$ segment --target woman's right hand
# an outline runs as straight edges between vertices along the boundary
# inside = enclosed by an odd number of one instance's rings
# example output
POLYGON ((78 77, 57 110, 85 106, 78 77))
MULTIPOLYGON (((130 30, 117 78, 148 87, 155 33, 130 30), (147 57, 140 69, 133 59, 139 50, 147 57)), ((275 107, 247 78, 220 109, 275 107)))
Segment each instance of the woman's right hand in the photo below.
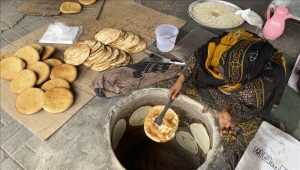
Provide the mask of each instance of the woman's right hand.
POLYGON ((174 83, 170 89, 168 97, 173 99, 173 100, 179 96, 180 95, 180 91, 181 91, 184 80, 184 78, 183 74, 180 73, 178 74, 179 76, 176 82, 174 83))

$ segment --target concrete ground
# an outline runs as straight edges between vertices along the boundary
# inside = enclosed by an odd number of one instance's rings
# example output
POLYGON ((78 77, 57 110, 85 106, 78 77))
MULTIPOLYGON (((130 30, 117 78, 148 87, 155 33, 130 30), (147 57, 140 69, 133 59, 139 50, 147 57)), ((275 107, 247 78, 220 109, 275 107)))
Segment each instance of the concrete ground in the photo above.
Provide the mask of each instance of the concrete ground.
MULTIPOLYGON (((101 149, 101 129, 104 124, 105 114, 121 97, 106 99, 95 97, 77 113, 62 127, 48 139, 46 141, 42 141, 31 133, 28 129, 21 125, 1 108, 0 139, 0 170, 23 169, 109 169, 106 154, 105 152, 96 152, 101 149)), ((52 17, 31 16, 16 13, 16 10, 27 0, 0 0, 1 28, 1 37, 0 48, 5 46, 51 22, 56 20, 52 17)), ((136 2, 166 14, 173 15, 177 13, 188 14, 188 6, 195 0, 183 0, 179 1, 167 0, 136 0, 136 2)), ((300 52, 298 40, 300 27, 299 23, 288 22, 289 26, 282 39, 273 43, 289 55, 296 58, 300 52)), ((266 9, 270 1, 262 0, 264 1, 230 1, 245 9, 250 5, 252 10, 258 11, 261 16, 264 15, 266 9)), ((291 134, 299 140, 300 132, 299 124, 297 130, 291 134)))

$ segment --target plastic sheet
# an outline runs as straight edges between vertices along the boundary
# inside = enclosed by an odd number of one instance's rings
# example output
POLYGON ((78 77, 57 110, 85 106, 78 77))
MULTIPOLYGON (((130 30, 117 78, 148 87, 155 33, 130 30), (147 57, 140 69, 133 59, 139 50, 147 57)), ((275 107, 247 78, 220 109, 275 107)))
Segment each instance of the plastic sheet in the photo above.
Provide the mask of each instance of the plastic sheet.
POLYGON ((48 43, 67 44, 72 44, 76 43, 82 31, 82 26, 70 26, 64 23, 60 22, 55 22, 57 23, 50 24, 48 28, 40 40, 39 43, 48 43))

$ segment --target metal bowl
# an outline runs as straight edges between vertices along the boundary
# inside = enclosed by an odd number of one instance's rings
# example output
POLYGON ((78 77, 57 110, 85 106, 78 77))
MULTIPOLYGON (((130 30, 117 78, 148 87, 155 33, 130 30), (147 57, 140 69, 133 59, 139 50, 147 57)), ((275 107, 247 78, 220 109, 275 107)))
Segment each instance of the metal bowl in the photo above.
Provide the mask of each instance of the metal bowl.
MULTIPOLYGON (((190 3, 189 10, 189 14, 193 19, 195 21, 201 25, 205 26, 206 27, 217 29, 229 29, 237 27, 243 24, 245 20, 242 17, 242 22, 239 24, 232 27, 215 27, 207 25, 197 20, 193 15, 192 10, 195 5, 199 3, 203 3, 202 2, 197 1, 193 2, 191 5, 190 3)), ((230 3, 231 2, 221 1, 215 1, 217 2, 225 4, 230 6, 236 9, 237 10, 242 10, 242 9, 234 4, 230 3)))

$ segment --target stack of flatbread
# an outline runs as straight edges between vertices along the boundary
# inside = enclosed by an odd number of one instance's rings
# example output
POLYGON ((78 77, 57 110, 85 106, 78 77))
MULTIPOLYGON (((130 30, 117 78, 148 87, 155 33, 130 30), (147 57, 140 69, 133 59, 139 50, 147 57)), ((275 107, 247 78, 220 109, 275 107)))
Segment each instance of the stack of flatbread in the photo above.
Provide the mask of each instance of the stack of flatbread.
POLYGON ((127 31, 119 30, 121 29, 110 28, 106 28, 102 30, 95 34, 94 39, 106 45, 110 45, 111 46, 119 49, 124 51, 128 53, 137 53, 141 52, 146 49, 146 43, 142 38, 135 34, 127 31))
POLYGON ((72 105, 74 98, 69 85, 71 83, 77 78, 77 72, 76 67, 70 64, 64 64, 61 60, 49 57, 55 52, 55 48, 51 46, 43 46, 39 44, 30 44, 17 50, 15 53, 5 54, 0 57, 0 61, 1 78, 8 81, 11 81, 10 86, 10 91, 14 94, 18 95, 15 104, 17 111, 22 114, 33 114, 43 109, 51 113, 59 113, 64 111, 72 105))
POLYGON ((98 41, 94 40, 84 40, 78 42, 72 46, 67 49, 64 54, 64 62, 68 64, 73 64, 71 65, 77 66, 82 64, 90 68, 95 71, 104 71, 108 69, 117 67, 127 65, 132 61, 131 57, 125 52, 122 50, 120 50, 109 45, 106 45, 98 41))

